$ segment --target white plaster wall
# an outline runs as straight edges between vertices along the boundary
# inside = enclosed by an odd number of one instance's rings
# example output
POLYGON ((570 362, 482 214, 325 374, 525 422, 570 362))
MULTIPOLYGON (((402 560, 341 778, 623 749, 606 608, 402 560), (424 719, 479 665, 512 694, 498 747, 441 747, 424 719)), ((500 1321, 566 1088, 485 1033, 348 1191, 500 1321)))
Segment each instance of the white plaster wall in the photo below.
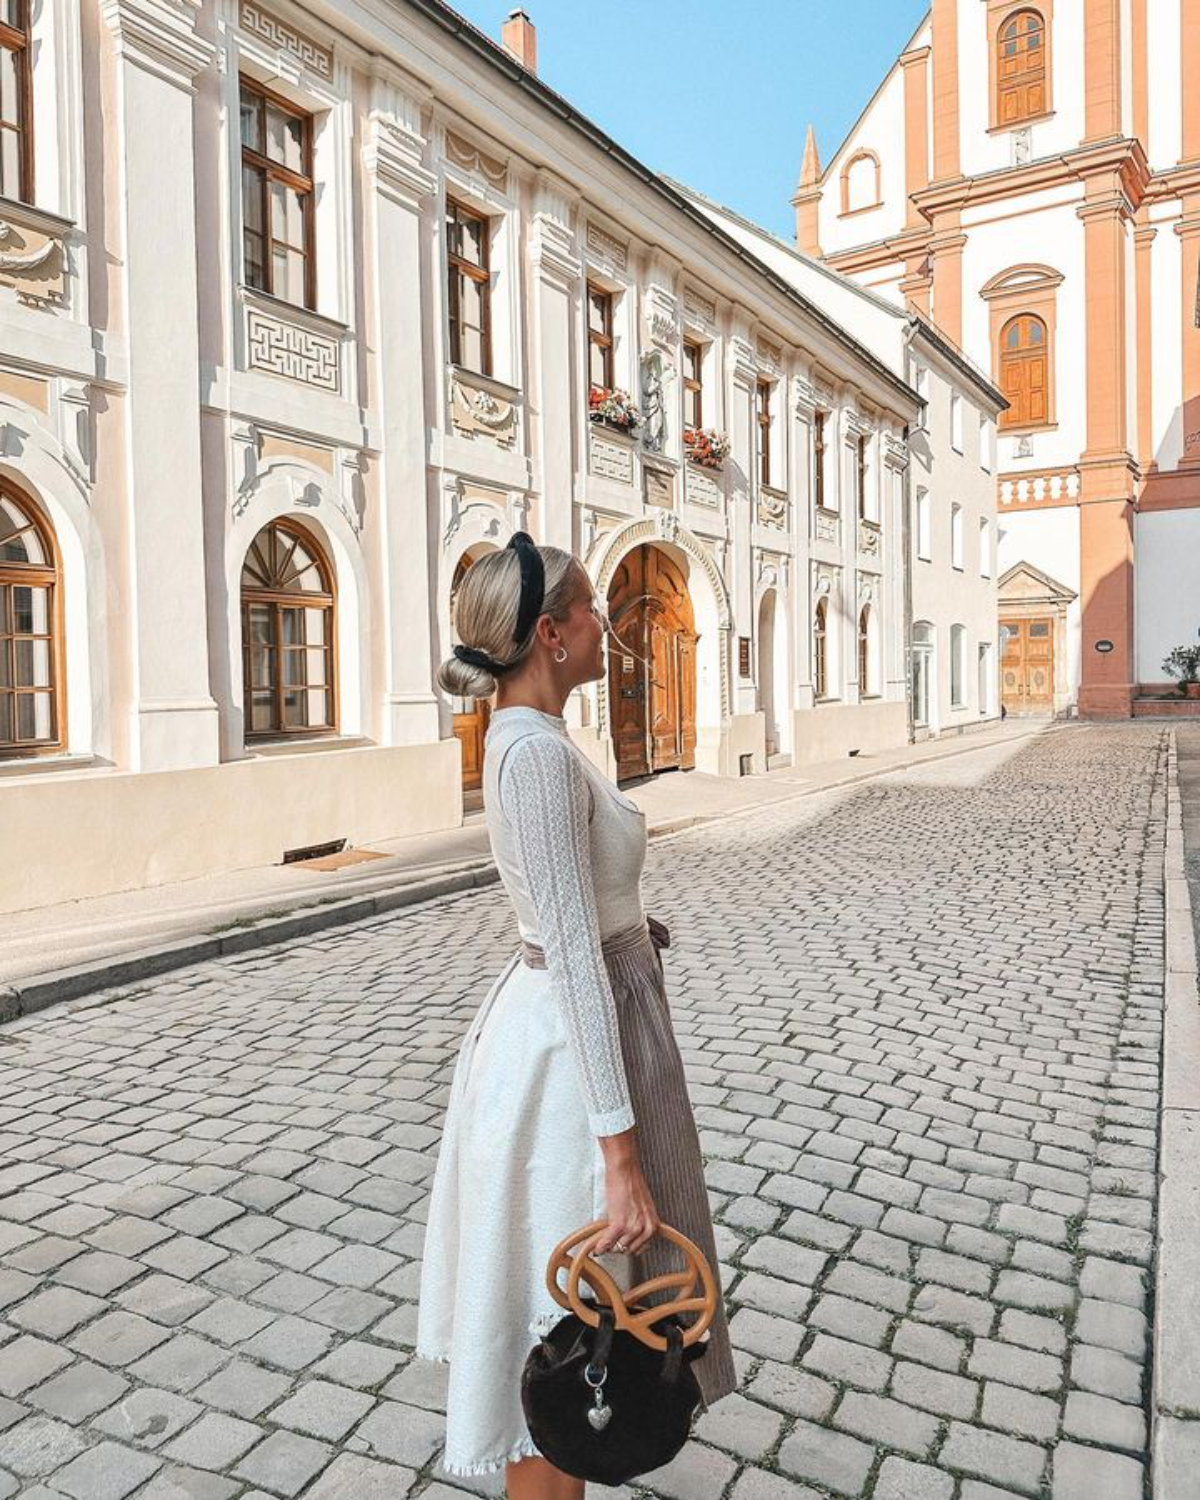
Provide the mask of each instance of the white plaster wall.
POLYGON ((1152 169, 1161 171, 1179 162, 1182 148, 1182 103, 1180 58, 1181 24, 1180 0, 1150 0, 1147 9, 1148 72, 1151 83, 1149 91, 1149 138, 1147 152, 1152 169))
MULTIPOLYGON (((1000 131, 990 135, 990 68, 986 7, 977 0, 958 0, 961 165, 964 175, 972 176, 1013 166, 1011 131, 1000 131)), ((1055 6, 1051 42, 1051 98, 1053 113, 1047 120, 1030 125, 1033 158, 1042 158, 1076 148, 1084 135, 1084 7, 1080 0, 1062 0, 1055 6)))
POLYGON ((1182 246, 1173 226, 1179 210, 1177 205, 1171 205, 1170 217, 1154 218, 1158 231, 1151 245, 1152 398, 1152 452, 1161 470, 1173 469, 1183 453, 1182 372, 1182 246))
POLYGON ((1135 519, 1135 542, 1137 562, 1135 614, 1136 667, 1138 682, 1157 683, 1167 680, 1161 662, 1175 645, 1200 645, 1200 509, 1138 513, 1135 519))
POLYGON ((822 249, 826 254, 848 246, 866 243, 900 232, 907 217, 905 165, 904 71, 897 62, 868 111, 842 145, 826 171, 819 213, 819 230, 822 249), (841 175, 843 167, 860 149, 874 150, 881 163, 881 206, 872 211, 841 217, 841 175))
POLYGON ((1002 472, 1074 464, 1086 445, 1086 313, 1083 227, 1070 204, 1060 204, 1017 218, 976 225, 970 229, 963 255, 964 314, 964 342, 966 351, 985 371, 992 371, 989 305, 978 292, 991 278, 1017 265, 1033 262, 1050 266, 1065 278, 1057 290, 1057 339, 1055 349, 1055 407, 1058 430, 1032 434, 1033 458, 1019 461, 1014 456, 1015 440, 999 436, 999 465, 1002 472))
MULTIPOLYGON (((998 567, 1001 575, 1017 563, 1025 560, 1078 594, 1080 589, 1080 514, 1077 506, 1065 506, 1027 513, 1002 512, 999 518, 1000 536, 998 567)), ((1080 678, 1080 639, 1081 607, 1079 598, 1067 608, 1068 657, 1067 680, 1073 702, 1080 678)))

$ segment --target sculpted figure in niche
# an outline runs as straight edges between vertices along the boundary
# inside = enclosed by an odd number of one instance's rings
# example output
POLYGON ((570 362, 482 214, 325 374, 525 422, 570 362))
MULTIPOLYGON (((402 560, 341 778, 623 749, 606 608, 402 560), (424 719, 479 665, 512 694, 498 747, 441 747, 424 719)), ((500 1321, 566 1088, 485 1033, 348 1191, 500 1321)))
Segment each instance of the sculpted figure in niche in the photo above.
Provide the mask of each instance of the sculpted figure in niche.
POLYGON ((643 358, 642 370, 643 445, 651 452, 663 452, 667 439, 664 391, 663 360, 660 354, 652 353, 643 358))

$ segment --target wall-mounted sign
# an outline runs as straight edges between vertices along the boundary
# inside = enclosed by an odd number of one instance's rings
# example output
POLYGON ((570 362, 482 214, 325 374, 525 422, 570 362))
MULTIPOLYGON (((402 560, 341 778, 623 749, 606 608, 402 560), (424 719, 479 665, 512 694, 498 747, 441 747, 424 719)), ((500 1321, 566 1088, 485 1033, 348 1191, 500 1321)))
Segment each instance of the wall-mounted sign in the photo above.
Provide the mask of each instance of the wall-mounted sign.
POLYGON ((1097 641, 1094 648, 1098 653, 1105 654, 1111 653, 1114 649, 1114 643, 1110 640, 1105 639, 1097 641))
POLYGON ((751 642, 749 637, 739 636, 738 641, 739 665, 739 673, 741 677, 747 678, 751 677, 750 654, 751 642))

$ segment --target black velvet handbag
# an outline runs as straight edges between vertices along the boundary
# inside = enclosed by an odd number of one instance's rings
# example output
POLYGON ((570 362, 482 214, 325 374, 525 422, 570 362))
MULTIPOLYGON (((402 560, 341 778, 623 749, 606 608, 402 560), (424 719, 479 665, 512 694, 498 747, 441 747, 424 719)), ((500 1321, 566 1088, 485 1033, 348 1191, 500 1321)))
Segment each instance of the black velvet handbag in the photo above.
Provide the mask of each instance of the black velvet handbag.
POLYGON ((572 1308, 530 1352, 522 1375, 521 1398, 529 1433, 540 1454, 565 1474, 614 1487, 667 1464, 685 1446, 702 1394, 691 1363, 705 1352, 700 1339, 716 1309, 715 1281, 702 1252, 675 1231, 663 1226, 662 1233, 680 1245, 691 1264, 684 1272, 664 1275, 622 1294, 602 1266, 590 1259, 586 1242, 571 1262, 566 1296, 557 1285, 557 1272, 581 1238, 593 1243, 607 1226, 601 1221, 567 1240, 552 1256, 546 1280, 557 1302, 572 1308), (705 1289, 702 1296, 680 1296, 648 1308, 635 1299, 672 1286, 693 1289, 698 1275, 705 1289), (608 1300, 581 1297, 578 1283, 584 1275, 608 1300), (695 1312, 701 1316, 685 1327, 678 1313, 695 1312))

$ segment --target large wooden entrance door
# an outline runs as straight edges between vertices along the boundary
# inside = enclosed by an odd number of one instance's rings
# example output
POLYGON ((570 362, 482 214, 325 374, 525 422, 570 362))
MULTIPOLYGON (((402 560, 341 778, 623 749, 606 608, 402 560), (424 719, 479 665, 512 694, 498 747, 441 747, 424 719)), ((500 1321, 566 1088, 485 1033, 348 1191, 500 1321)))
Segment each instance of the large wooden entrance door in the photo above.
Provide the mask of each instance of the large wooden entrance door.
POLYGON ((619 780, 668 769, 694 767, 696 739, 696 634, 692 606, 683 571, 664 550, 646 544, 624 557, 609 589, 608 608, 615 636, 631 649, 628 653, 612 646, 609 655, 609 695, 619 780), (651 663, 649 674, 639 657, 651 663))
POLYGON ((1002 700, 1008 714, 1052 716, 1054 709, 1054 620, 1050 617, 1003 619, 1000 625, 1004 634, 1004 651, 1001 664, 1002 700))
MULTIPOLYGON (((455 711, 453 717, 453 733, 460 742, 462 757, 462 784, 464 793, 481 790, 484 752, 484 740, 490 717, 490 705, 487 699, 455 699, 455 711)), ((451 609, 464 576, 475 559, 465 554, 457 565, 451 591, 451 609)))

